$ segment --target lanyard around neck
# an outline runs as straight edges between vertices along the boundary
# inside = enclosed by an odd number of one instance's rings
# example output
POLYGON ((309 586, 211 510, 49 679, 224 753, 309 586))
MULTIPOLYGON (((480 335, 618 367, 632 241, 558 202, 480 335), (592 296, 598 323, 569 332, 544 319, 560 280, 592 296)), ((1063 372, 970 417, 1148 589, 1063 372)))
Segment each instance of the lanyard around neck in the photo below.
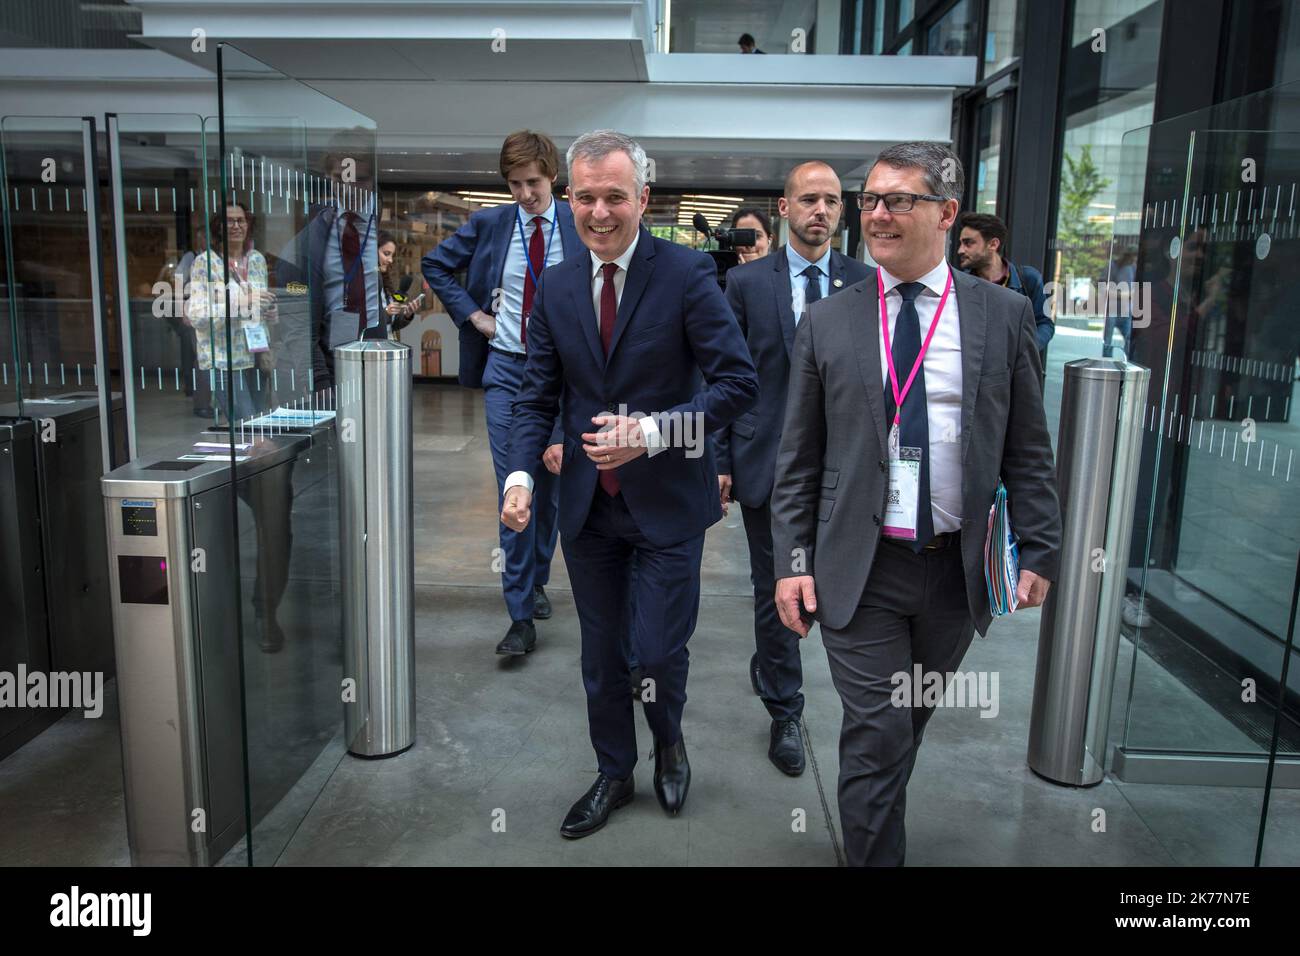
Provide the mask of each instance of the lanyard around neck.
POLYGON ((941 299, 924 341, 905 384, 900 391, 897 374, 894 365, 888 327, 888 318, 882 272, 877 270, 882 335, 889 376, 896 408, 893 424, 898 426, 901 421, 901 407, 922 364, 936 330, 952 286, 952 275, 950 269, 941 299))
MULTIPOLYGON (((525 240, 523 220, 517 206, 516 215, 521 245, 528 274, 533 280, 535 290, 540 286, 540 280, 538 275, 534 270, 528 254, 528 246, 525 240)), ((544 271, 548 259, 550 246, 554 236, 556 226, 558 222, 558 212, 556 211, 553 215, 544 253, 542 266, 544 271)))

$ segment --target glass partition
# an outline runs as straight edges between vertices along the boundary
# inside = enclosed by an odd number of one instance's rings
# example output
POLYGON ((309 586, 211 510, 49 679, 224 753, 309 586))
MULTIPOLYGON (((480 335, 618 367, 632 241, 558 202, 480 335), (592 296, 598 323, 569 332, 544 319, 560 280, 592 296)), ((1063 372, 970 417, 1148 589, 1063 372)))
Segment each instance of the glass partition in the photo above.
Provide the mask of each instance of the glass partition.
POLYGON ((200 283, 191 293, 216 315, 209 342, 197 345, 201 363, 206 349, 218 371, 213 396, 236 472, 235 536, 239 569, 239 620, 246 760, 245 799, 251 834, 229 861, 269 866, 277 859, 346 749, 342 737, 342 622, 334 412, 333 347, 366 336, 382 335, 377 247, 379 211, 374 183, 376 136, 374 122, 224 44, 218 54, 220 121, 214 171, 220 231, 195 267, 200 283))
POLYGON ((1300 338, 1288 308, 1296 259, 1295 183, 1300 172, 1300 133, 1214 128, 1206 124, 1224 114, 1207 112, 1130 132, 1124 139, 1109 281, 1118 284, 1104 319, 1112 347, 1152 370, 1123 622, 1127 643, 1121 661, 1122 727, 1116 763, 1124 794, 1181 863, 1236 865, 1295 861, 1300 840, 1295 759, 1300 743, 1300 668, 1295 667, 1294 622, 1300 537, 1300 446, 1292 411, 1300 338))
POLYGON ((196 435, 217 421, 212 395, 216 374, 210 362, 202 363, 196 345, 212 318, 201 318, 190 299, 194 262, 209 248, 213 195, 207 167, 204 119, 196 115, 120 115, 108 116, 116 249, 115 300, 126 305, 118 310, 124 325, 121 348, 130 371, 124 377, 124 392, 130 411, 130 458, 152 455, 196 435))

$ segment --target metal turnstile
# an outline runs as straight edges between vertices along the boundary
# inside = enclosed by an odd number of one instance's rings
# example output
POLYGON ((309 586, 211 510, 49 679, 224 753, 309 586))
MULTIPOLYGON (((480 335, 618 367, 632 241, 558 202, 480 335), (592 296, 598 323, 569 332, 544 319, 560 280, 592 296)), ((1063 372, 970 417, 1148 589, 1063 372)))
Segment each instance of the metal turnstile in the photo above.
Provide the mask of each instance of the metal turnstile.
POLYGON ((415 736, 411 392, 410 347, 395 341, 366 339, 334 349, 336 378, 345 682, 353 681, 345 701, 345 740, 351 754, 364 757, 393 756, 411 747, 415 736))
POLYGON ((1057 447, 1057 478, 1063 517, 1063 537, 1059 579, 1050 589, 1042 610, 1028 746, 1029 768, 1047 779, 1068 785, 1090 786, 1103 780, 1111 700, 1118 649, 1120 615, 1125 586, 1141 445, 1141 430, 1150 370, 1115 359, 1085 359, 1066 363, 1057 447))
MULTIPOLYGON (((251 605, 247 586, 239 602, 240 551, 236 550, 229 453, 220 450, 224 437, 212 435, 213 448, 184 444, 168 457, 152 457, 118 468, 102 478, 103 506, 107 531, 127 819, 132 862, 137 865, 205 865, 217 861, 246 834, 245 773, 241 718, 240 617, 251 605), (213 461, 185 461, 185 457, 211 452, 213 461)), ((334 436, 328 426, 310 434, 244 437, 235 468, 236 489, 242 503, 254 505, 254 528, 240 524, 240 550, 253 550, 257 569, 246 567, 243 577, 265 578, 264 557, 281 570, 287 568, 294 486, 310 471, 323 486, 334 436)), ((294 774, 281 774, 272 793, 264 790, 251 800, 254 826, 296 782, 294 774)), ((256 653, 258 635, 250 619, 244 626, 246 656, 256 653)), ((338 722, 338 710, 320 716, 327 735, 338 722)))

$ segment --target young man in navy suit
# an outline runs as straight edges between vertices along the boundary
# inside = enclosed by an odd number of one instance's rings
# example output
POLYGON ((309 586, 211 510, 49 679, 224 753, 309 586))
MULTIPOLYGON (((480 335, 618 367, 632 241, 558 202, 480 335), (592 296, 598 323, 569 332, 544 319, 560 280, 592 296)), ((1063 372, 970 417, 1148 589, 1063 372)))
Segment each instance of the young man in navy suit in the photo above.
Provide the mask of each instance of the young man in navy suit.
POLYGON ((572 807, 560 828, 564 837, 583 837, 603 827, 611 811, 632 799, 637 748, 626 643, 628 631, 642 674, 642 702, 655 739, 654 787, 660 804, 671 815, 682 809, 689 787, 690 769, 681 730, 688 666, 687 642, 695 627, 700 593, 700 566, 705 530, 722 517, 709 436, 755 404, 758 381, 738 325, 719 288, 712 260, 697 251, 654 237, 639 224, 649 197, 644 149, 623 134, 606 130, 582 135, 568 150, 569 192, 580 237, 589 249, 550 269, 533 313, 531 347, 516 405, 502 522, 517 531, 529 526, 534 488, 530 470, 561 415, 564 438, 559 524, 581 627, 582 665, 590 732, 599 770, 595 783, 572 807))
POLYGON ((790 242, 773 255, 735 267, 727 273, 726 297, 740 324, 760 380, 760 399, 754 411, 740 417, 714 436, 723 507, 732 497, 740 503, 748 544, 755 600, 754 619, 756 651, 749 664, 751 683, 771 717, 768 757, 780 771, 795 777, 806 768, 801 723, 803 704, 799 635, 782 625, 774 600, 775 582, 770 502, 783 423, 795 330, 809 304, 833 294, 869 275, 869 267, 830 248, 843 211, 841 182, 832 168, 821 161, 799 163, 788 173, 778 211, 789 222, 790 242))
MULTIPOLYGON (((423 274, 459 328, 460 359, 459 380, 463 386, 484 388, 486 417, 500 504, 507 472, 507 445, 512 426, 512 405, 519 390, 529 345, 529 321, 545 269, 584 249, 575 231, 570 206, 551 197, 558 174, 558 154, 552 141, 543 134, 525 130, 507 136, 500 153, 500 170, 516 202, 476 211, 461 228, 422 259, 423 274), (464 288, 455 279, 461 269, 468 272, 464 288)), ((536 482, 536 519, 532 526, 516 532, 503 526, 498 530, 503 561, 502 583, 511 625, 496 649, 498 655, 521 656, 535 649, 537 638, 533 619, 549 619, 552 607, 544 591, 557 538, 556 516, 561 434, 558 423, 545 448, 528 467, 536 482)))

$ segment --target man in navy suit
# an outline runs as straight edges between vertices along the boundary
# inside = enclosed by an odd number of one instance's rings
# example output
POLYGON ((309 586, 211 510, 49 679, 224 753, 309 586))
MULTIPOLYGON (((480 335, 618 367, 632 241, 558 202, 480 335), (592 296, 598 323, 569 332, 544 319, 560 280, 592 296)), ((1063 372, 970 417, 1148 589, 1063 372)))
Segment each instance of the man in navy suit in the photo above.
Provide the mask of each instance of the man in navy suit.
POLYGON ((681 731, 688 667, 687 642, 695 627, 700 593, 699 573, 705 530, 722 517, 709 436, 756 403, 758 381, 737 322, 719 288, 711 258, 653 235, 639 225, 649 197, 644 149, 621 133, 605 130, 582 135, 568 150, 569 192, 580 237, 589 249, 550 269, 533 313, 530 352, 516 403, 502 521, 517 530, 529 525, 533 483, 529 471, 562 413, 564 440, 559 525, 581 627, 583 673, 591 739, 599 762, 597 780, 572 808, 561 826, 562 835, 576 839, 601 829, 611 811, 632 799, 637 748, 625 637, 628 632, 643 675, 641 697, 655 740, 655 792, 664 811, 676 815, 686 798, 691 775, 681 731))
POLYGON ((754 612, 756 651, 750 662, 751 684, 771 716, 768 757, 784 773, 797 777, 806 767, 801 722, 803 703, 799 635, 783 626, 776 608, 770 502, 783 423, 795 330, 807 306, 868 276, 869 267, 830 248, 843 212, 842 187, 833 168, 817 160, 795 166, 787 176, 778 211, 789 223, 790 243, 774 254, 733 268, 727 273, 726 296, 739 322, 758 373, 760 393, 757 407, 714 435, 723 507, 732 497, 740 503, 747 538, 755 600, 754 612))
MULTIPOLYGON (((507 447, 512 426, 512 406, 521 384, 529 341, 529 324, 545 268, 582 251, 569 205, 552 199, 552 189, 558 175, 558 156, 553 142, 543 134, 525 130, 509 135, 502 146, 499 166, 516 202, 478 211, 455 233, 424 257, 421 271, 459 328, 460 353, 459 382, 467 387, 482 387, 500 506, 507 472, 507 447), (468 270, 464 288, 455 279, 459 271, 468 270)), ((504 597, 512 623, 496 649, 498 655, 521 656, 535 649, 537 638, 533 619, 549 619, 552 608, 544 590, 556 544, 557 479, 562 445, 558 422, 544 450, 527 466, 535 481, 536 521, 517 532, 503 526, 499 529, 504 597)))

